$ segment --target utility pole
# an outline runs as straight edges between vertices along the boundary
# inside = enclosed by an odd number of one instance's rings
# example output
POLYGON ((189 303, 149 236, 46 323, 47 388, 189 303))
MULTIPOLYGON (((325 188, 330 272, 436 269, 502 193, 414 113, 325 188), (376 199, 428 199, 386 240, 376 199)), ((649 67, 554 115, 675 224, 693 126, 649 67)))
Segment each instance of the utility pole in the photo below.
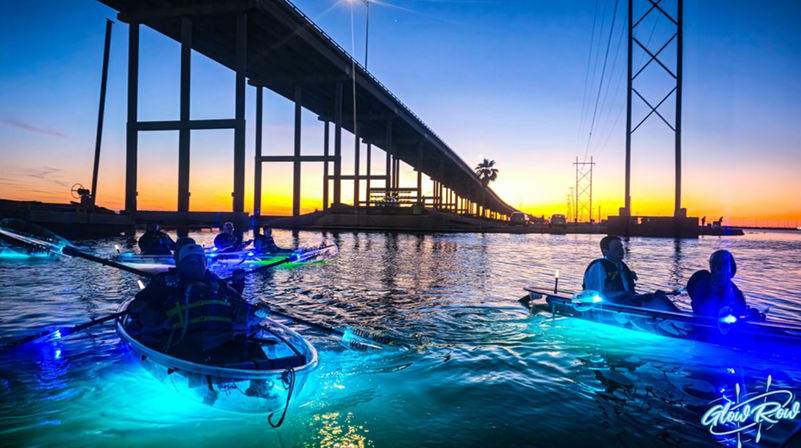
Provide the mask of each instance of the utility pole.
POLYGON ((567 196, 567 205, 566 222, 570 222, 573 216, 573 203, 574 191, 574 187, 569 187, 569 192, 567 196))
POLYGON ((585 210, 588 223, 592 220, 592 173, 594 164, 592 155, 589 162, 579 162, 577 157, 574 163, 576 171, 575 200, 574 206, 575 210, 574 219, 575 223, 583 219, 585 210))

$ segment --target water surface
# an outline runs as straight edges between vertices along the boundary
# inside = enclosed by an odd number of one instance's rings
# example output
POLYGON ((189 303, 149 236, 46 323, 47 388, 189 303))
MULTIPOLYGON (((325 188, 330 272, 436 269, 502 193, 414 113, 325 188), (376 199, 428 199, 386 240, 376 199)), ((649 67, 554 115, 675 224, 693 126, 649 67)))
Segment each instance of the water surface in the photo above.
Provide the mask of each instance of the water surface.
MULTIPOLYGON (((555 270, 560 270, 560 290, 577 290, 586 265, 598 256, 600 235, 555 235, 342 233, 328 236, 341 244, 339 259, 252 275, 244 294, 299 316, 333 325, 372 328, 402 341, 408 349, 386 354, 350 351, 326 335, 295 325, 320 351, 320 365, 290 408, 283 427, 271 429, 265 416, 229 413, 184 399, 148 375, 128 353, 110 324, 95 327, 54 343, 38 343, 0 352, 0 438, 5 446, 138 446, 169 443, 181 446, 216 446, 233 443, 242 446, 644 446, 714 446, 717 442, 699 422, 710 401, 738 383, 754 391, 771 375, 774 388, 787 388, 801 395, 801 368, 796 360, 662 337, 575 320, 531 316, 517 302, 527 285, 552 287, 555 270)), ((719 247, 731 250, 738 260, 737 283, 754 305, 771 306, 770 317, 801 324, 801 233, 763 232, 737 237, 706 237, 696 240, 633 238, 627 243, 627 262, 640 276, 640 290, 681 287, 695 270, 705 268, 708 255, 719 247)), ((137 292, 136 277, 77 258, 51 261, 0 261, 0 341, 6 342, 49 327, 77 324, 115 311, 121 300, 137 292)), ((297 236, 276 230, 276 240, 282 247, 321 240, 320 233, 302 232, 297 236)), ((774 446, 794 425, 786 423, 764 431, 759 446, 774 446)), ((84 242, 94 252, 110 256, 121 239, 84 242)), ((209 244, 214 234, 198 233, 194 237, 209 244)))

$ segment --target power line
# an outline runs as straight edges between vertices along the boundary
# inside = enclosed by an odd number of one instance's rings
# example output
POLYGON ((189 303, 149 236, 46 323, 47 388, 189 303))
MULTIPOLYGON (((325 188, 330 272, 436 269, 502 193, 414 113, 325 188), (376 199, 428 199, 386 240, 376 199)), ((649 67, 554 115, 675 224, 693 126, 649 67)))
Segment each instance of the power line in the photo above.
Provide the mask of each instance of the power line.
POLYGON ((584 157, 584 162, 586 160, 590 144, 595 123, 600 96, 605 76, 606 67, 607 65, 612 36, 616 19, 619 0, 615 0, 615 5, 613 11, 613 16, 607 43, 598 91, 596 97, 595 105, 593 115, 590 126, 584 157))

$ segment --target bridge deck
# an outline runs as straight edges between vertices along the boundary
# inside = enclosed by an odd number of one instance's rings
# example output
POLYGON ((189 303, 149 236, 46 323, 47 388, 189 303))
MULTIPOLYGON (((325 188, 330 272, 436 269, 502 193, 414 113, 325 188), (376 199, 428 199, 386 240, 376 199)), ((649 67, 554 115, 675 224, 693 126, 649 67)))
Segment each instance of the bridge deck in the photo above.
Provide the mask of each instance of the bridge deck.
MULTIPOLYGON (((353 133, 352 80, 353 59, 299 10, 286 0, 231 0, 224 2, 205 0, 99 0, 118 11, 120 21, 141 23, 177 41, 181 41, 181 17, 192 17, 192 49, 235 71, 236 16, 241 13, 247 13, 247 77, 251 85, 264 86, 293 101, 295 86, 303 86, 302 106, 325 120, 334 121, 336 83, 343 83, 342 127, 353 133)), ((408 108, 385 87, 356 62, 355 71, 357 124, 359 136, 380 148, 385 148, 387 121, 392 120, 392 148, 398 158, 456 192, 460 196, 500 213, 508 215, 515 211, 490 189, 484 195, 480 183, 470 167, 408 108), (422 150, 422 158, 418 160, 418 150, 422 150)))

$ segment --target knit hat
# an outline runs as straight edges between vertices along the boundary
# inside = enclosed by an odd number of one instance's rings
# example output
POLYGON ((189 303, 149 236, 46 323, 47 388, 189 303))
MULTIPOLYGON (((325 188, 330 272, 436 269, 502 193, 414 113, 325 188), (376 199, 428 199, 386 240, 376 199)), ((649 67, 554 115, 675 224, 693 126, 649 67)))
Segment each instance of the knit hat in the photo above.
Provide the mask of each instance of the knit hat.
POLYGON ((189 244, 196 244, 196 242, 193 238, 185 237, 180 237, 175 243, 174 252, 173 252, 176 265, 178 261, 178 256, 182 247, 189 244))
POLYGON ((194 255, 200 255, 201 257, 205 257, 205 253, 202 247, 196 244, 187 244, 181 247, 176 258, 176 263, 180 263, 184 259, 189 256, 194 255))

